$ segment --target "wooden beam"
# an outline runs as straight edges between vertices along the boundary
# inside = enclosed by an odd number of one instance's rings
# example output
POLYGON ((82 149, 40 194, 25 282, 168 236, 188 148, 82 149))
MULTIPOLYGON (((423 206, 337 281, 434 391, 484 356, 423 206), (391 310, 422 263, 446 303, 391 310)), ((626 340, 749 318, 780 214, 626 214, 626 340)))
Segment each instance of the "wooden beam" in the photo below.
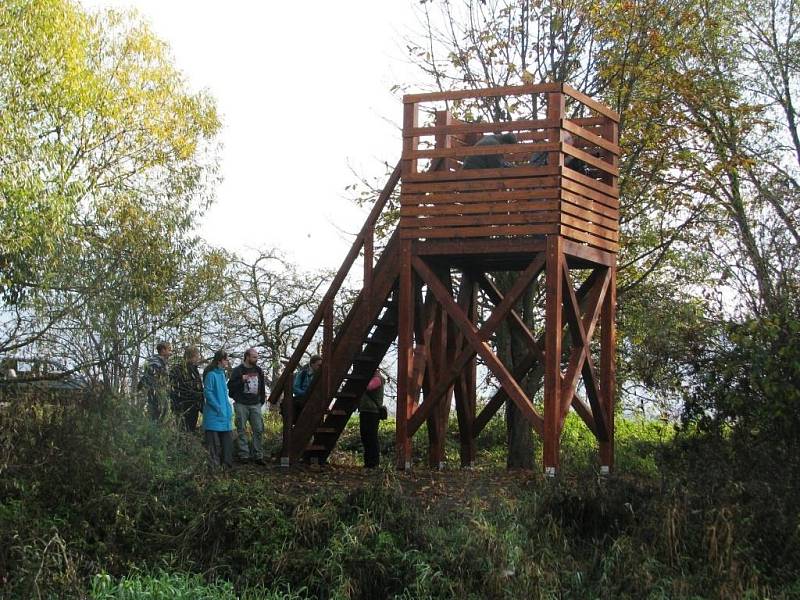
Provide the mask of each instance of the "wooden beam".
POLYGON ((564 259, 562 248, 562 238, 558 236, 549 236, 547 242, 545 321, 544 405, 544 434, 543 463, 546 474, 555 474, 559 466, 560 431, 558 430, 560 410, 561 384, 562 316, 562 266, 564 259))
POLYGON ((543 426, 542 419, 524 392, 492 350, 488 343, 483 339, 482 332, 466 316, 453 300, 450 294, 427 265, 420 259, 412 256, 412 263, 416 271, 428 285, 444 308, 468 340, 473 350, 479 354, 504 387, 512 400, 537 431, 541 431, 543 426))
POLYGON ((614 463, 614 404, 616 392, 615 354, 616 348, 616 329, 615 324, 616 302, 616 266, 612 266, 609 275, 609 288, 605 297, 601 319, 601 384, 602 394, 605 404, 605 413, 607 417, 607 439, 600 442, 600 456, 601 466, 611 469, 614 463))
MULTIPOLYGON (((518 300, 530 282, 541 272, 544 265, 544 254, 538 254, 525 270, 499 306, 498 305, 479 331, 482 339, 488 340, 504 318, 505 314, 518 300)), ((431 392, 430 396, 419 407, 409 423, 409 429, 412 435, 419 427, 437 402, 459 375, 463 368, 476 354, 474 347, 468 345, 455 359, 448 372, 431 392)), ((418 262, 422 262, 421 259, 415 257, 418 262)))
POLYGON ((401 245, 400 258, 399 293, 398 334, 398 355, 396 429, 396 449, 397 455, 396 462, 398 469, 408 469, 411 465, 411 434, 408 429, 408 421, 413 402, 410 386, 411 379, 414 312, 413 291, 413 273, 411 265, 411 242, 404 241, 401 245))

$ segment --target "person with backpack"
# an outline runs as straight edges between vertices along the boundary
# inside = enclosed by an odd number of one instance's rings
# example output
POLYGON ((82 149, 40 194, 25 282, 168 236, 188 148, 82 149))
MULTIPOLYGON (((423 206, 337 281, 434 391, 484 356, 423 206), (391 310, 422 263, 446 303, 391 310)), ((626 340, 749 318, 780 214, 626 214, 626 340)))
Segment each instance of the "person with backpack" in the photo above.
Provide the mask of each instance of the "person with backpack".
POLYGON ((360 435, 363 448, 365 468, 375 468, 379 466, 380 460, 380 451, 378 435, 379 421, 387 418, 387 410, 383 403, 385 382, 379 370, 378 369, 368 383, 366 390, 359 403, 359 419, 360 435))
POLYGON ((224 369, 230 365, 227 352, 221 349, 216 352, 211 362, 206 367, 203 373, 204 396, 203 421, 211 468, 215 469, 223 466, 229 468, 233 467, 233 457, 232 422, 233 412, 228 397, 228 391, 224 369))
POLYGON ((299 415, 307 399, 311 385, 318 373, 321 366, 322 360, 321 356, 316 354, 311 356, 309 363, 299 371, 297 373, 294 379, 293 386, 293 408, 294 412, 293 419, 293 423, 296 423, 299 415))
POLYGON ((262 407, 266 399, 265 375, 262 369, 258 366, 258 351, 253 347, 245 351, 242 363, 233 369, 228 385, 229 394, 234 400, 234 406, 237 434, 237 443, 238 447, 237 460, 241 462, 246 462, 250 460, 259 465, 265 465, 262 442, 264 427, 262 412, 262 407), (246 432, 246 424, 249 423, 252 433, 252 443, 248 440, 246 432))
MULTIPOLYGON (((465 157, 462 167, 464 169, 487 169, 508 168, 514 166, 504 159, 503 155, 499 154, 489 154, 487 155, 473 155, 465 157)), ((492 134, 484 136, 473 145, 476 147, 497 146, 515 144, 517 143, 517 137, 512 133, 505 133, 501 134, 492 134)))

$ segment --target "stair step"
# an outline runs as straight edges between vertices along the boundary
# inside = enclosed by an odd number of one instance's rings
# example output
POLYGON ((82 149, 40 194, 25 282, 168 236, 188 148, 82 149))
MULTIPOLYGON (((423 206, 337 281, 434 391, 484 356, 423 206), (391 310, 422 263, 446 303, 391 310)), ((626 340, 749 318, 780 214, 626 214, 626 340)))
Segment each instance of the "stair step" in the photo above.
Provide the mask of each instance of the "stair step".
POLYGON ((306 451, 311 452, 326 451, 327 447, 323 445, 315 444, 314 444, 307 446, 306 451))
MULTIPOLYGON (((334 397, 341 399, 355 399, 359 396, 358 395, 352 392, 339 392, 335 394, 334 393, 334 397)), ((330 414, 334 414, 333 410, 330 414)))
POLYGON ((353 362, 360 362, 373 363, 378 361, 378 357, 371 355, 360 354, 360 355, 356 356, 353 362))
POLYGON ((383 345, 390 344, 393 340, 393 338, 386 338, 379 336, 373 336, 366 339, 366 344, 378 344, 383 345))
POLYGON ((315 433, 322 434, 326 434, 337 433, 338 429, 331 427, 318 427, 315 433))
MULTIPOLYGON (((330 416, 347 416, 347 412, 343 410, 337 409, 334 409, 326 411, 326 414, 330 416)), ((355 394, 352 394, 347 396, 350 397, 355 398, 355 394)))
POLYGON ((344 379, 351 381, 366 381, 372 378, 372 374, 362 374, 348 373, 344 379))

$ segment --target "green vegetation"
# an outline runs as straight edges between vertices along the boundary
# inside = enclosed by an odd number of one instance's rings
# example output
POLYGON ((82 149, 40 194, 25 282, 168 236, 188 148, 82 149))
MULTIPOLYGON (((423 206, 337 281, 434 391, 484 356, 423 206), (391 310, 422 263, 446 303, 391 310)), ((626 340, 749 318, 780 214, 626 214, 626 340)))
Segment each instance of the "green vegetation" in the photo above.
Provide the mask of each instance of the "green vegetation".
MULTIPOLYGON (((791 598, 800 592, 800 533, 798 529, 797 487, 773 486, 776 475, 796 482, 797 460, 773 466, 766 477, 761 470, 740 468, 737 445, 728 437, 680 431, 659 422, 618 420, 618 472, 607 480, 597 476, 591 439, 578 419, 569 418, 563 440, 564 470, 555 481, 532 471, 505 471, 504 426, 500 420, 491 423, 474 469, 431 472, 424 465, 424 435, 418 436, 417 465, 411 474, 396 473, 390 466, 368 474, 359 467, 357 420, 352 421, 330 466, 319 470, 239 467, 229 474, 208 476, 200 438, 153 426, 124 399, 106 398, 86 407, 16 406, 2 413, 0 480, 0 566, 4 597, 183 598, 429 598, 647 598, 791 598)), ((392 422, 381 429, 386 464, 392 461, 392 422)), ((269 441, 278 444, 277 423, 269 416, 269 441)), ((457 464, 457 440, 448 445, 449 464, 457 464)))

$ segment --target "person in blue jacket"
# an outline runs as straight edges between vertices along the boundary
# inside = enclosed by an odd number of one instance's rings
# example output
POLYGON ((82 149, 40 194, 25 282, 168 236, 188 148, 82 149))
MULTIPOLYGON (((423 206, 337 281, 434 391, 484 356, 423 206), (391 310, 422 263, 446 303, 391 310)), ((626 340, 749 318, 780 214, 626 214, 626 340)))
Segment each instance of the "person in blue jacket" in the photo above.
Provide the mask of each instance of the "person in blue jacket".
POLYGON ((230 468, 233 463, 232 423, 233 411, 228 398, 228 391, 224 369, 230 365, 227 352, 223 350, 218 350, 209 364, 203 371, 204 397, 203 424, 212 468, 223 466, 230 468))
POLYGON ((307 400, 309 390, 313 381, 319 372, 322 363, 322 359, 319 355, 315 354, 311 356, 309 363, 298 371, 293 382, 293 421, 296 422, 307 400))

